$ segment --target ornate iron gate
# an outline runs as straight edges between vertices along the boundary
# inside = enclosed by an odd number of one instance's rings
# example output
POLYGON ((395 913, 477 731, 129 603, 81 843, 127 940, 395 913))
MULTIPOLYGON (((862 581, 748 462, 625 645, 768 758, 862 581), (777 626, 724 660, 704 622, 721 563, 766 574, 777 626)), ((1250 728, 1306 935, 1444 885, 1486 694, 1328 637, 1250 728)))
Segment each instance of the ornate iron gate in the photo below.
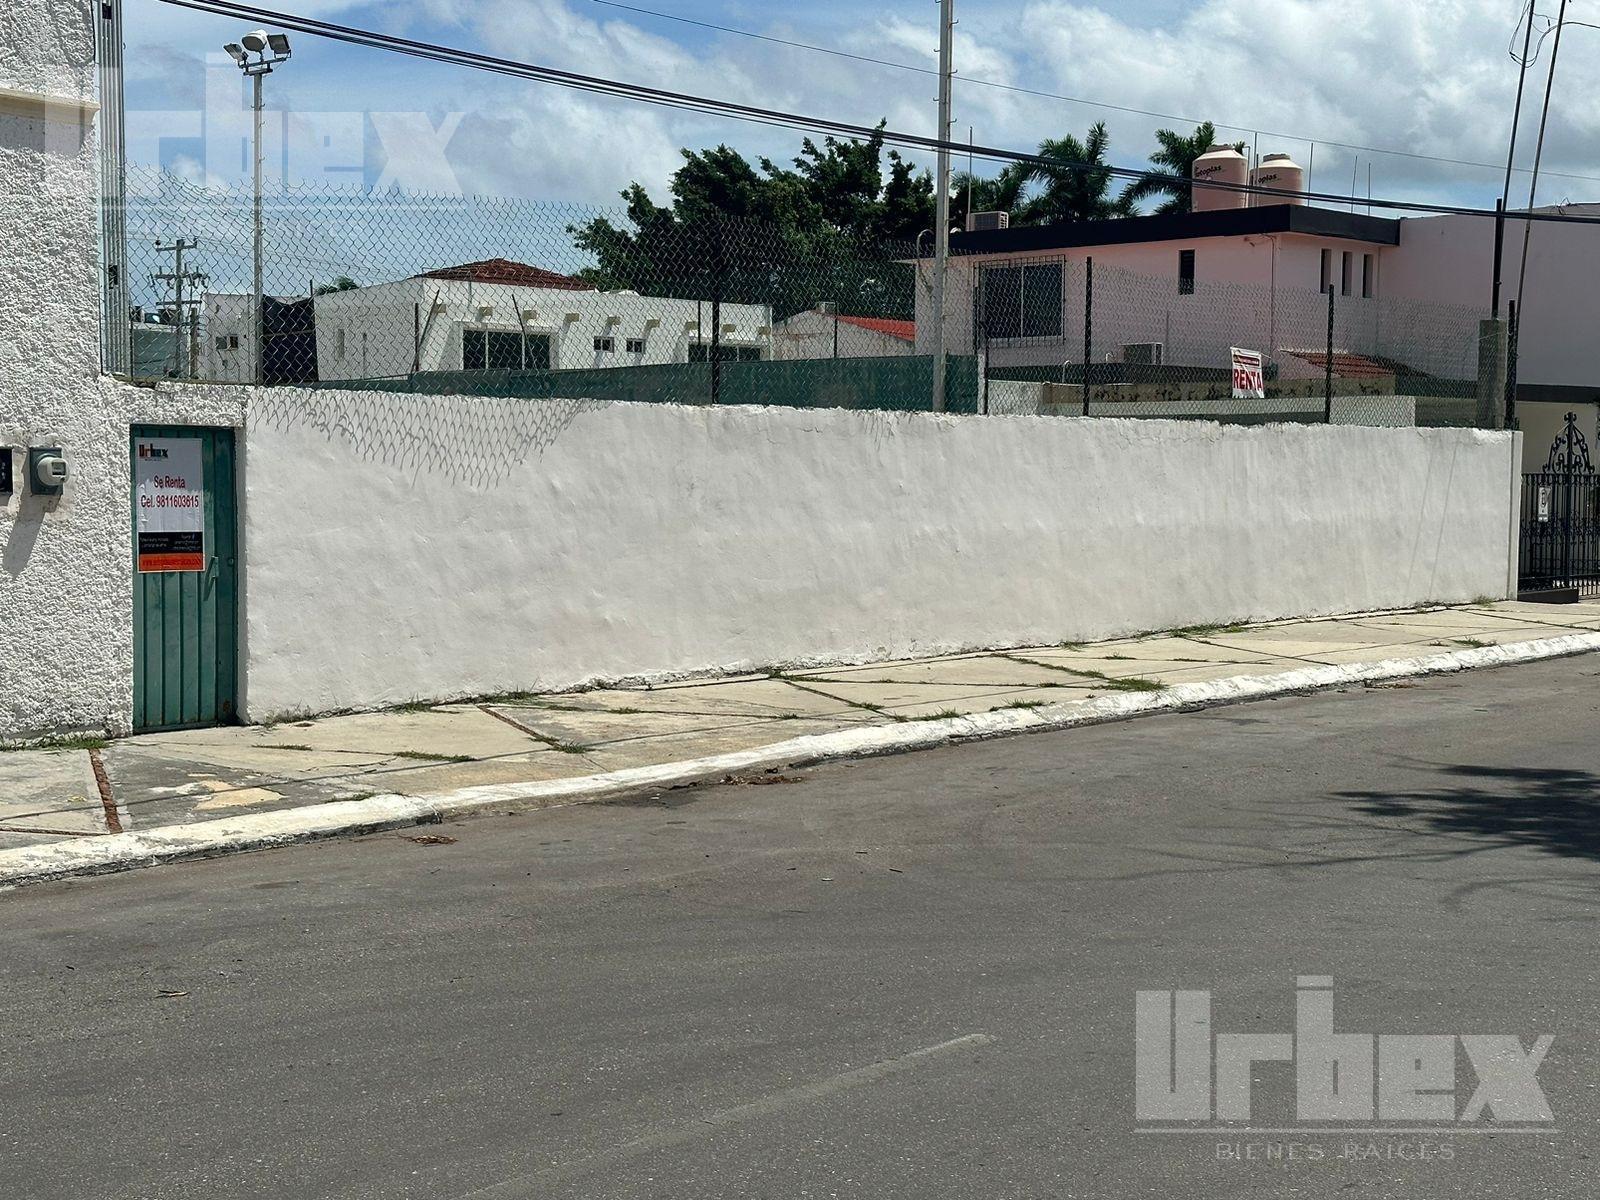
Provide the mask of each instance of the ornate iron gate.
POLYGON ((1578 427, 1576 414, 1568 413, 1563 431, 1554 441, 1544 471, 1524 474, 1519 574, 1521 590, 1576 588, 1583 597, 1600 597, 1600 476, 1591 462, 1587 442, 1578 427))

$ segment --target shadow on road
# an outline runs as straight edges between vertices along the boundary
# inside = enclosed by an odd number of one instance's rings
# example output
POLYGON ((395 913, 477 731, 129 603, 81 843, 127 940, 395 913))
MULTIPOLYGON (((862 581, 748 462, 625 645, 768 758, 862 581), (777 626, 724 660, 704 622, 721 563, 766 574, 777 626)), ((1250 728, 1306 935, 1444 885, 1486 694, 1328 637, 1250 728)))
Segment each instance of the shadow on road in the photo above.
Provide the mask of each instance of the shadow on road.
POLYGON ((1562 856, 1600 859, 1600 775, 1580 769, 1453 765, 1439 768, 1440 774, 1454 781, 1430 788, 1398 793, 1358 791, 1336 793, 1341 798, 1363 802, 1359 810, 1371 816, 1418 821, 1423 831, 1449 836, 1477 836, 1504 844, 1526 846, 1562 856))

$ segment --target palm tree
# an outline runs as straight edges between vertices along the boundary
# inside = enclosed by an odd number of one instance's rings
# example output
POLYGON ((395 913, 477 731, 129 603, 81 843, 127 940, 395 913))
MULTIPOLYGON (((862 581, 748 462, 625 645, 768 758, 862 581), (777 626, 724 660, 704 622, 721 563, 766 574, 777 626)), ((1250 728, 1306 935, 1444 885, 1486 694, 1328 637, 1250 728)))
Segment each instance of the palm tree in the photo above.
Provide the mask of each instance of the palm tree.
POLYGON ((953 179, 951 211, 957 224, 962 223, 968 213, 1000 211, 1012 212, 1017 209, 1021 194, 1027 183, 1025 164, 1008 164, 993 178, 985 178, 966 172, 957 172, 953 179))
POLYGON ((1028 185, 1038 185, 1037 193, 1022 201, 1013 217, 1016 224, 1045 224, 1106 219, 1134 214, 1135 210, 1125 194, 1111 197, 1112 168, 1106 161, 1109 138, 1103 121, 1091 127, 1084 142, 1070 135, 1040 143, 1035 162, 1017 164, 1028 185))
MULTIPOLYGON (((1159 129, 1154 133, 1160 148, 1149 157, 1155 171, 1135 181, 1124 190, 1119 199, 1130 207, 1157 196, 1166 197, 1154 210, 1158 214, 1183 213, 1191 211, 1192 188, 1191 184, 1194 162, 1214 145, 1217 134, 1213 124, 1208 121, 1198 126, 1191 135, 1186 136, 1169 129, 1159 129)), ((1244 143, 1238 142, 1232 147, 1243 153, 1244 143)))

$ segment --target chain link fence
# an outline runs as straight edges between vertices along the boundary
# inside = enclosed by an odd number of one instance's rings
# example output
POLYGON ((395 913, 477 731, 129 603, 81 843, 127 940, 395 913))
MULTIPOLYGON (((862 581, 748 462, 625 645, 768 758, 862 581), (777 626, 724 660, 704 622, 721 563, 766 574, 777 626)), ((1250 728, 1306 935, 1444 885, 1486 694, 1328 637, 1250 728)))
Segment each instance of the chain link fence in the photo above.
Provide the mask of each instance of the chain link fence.
POLYGON ((1496 358, 1497 329, 1486 312, 1464 306, 1377 297, 1370 282, 1315 289, 1198 280, 1182 272, 1161 278, 1086 259, 1039 258, 958 264, 974 317, 972 329, 959 329, 985 363, 983 412, 1037 412, 1096 416, 1201 418, 1243 423, 1286 421, 1395 425, 1493 425, 1498 421, 1505 390, 1503 352, 1496 358), (1239 364, 1259 366, 1259 378, 1235 378, 1239 364))
MULTIPOLYGON (((260 306, 256 305, 253 200, 247 189, 198 184, 167 172, 131 170, 127 213, 134 377, 511 397, 908 410, 934 408, 930 238, 893 244, 726 217, 476 197, 431 197, 334 189, 276 189, 263 200, 260 306)), ((1388 424, 1495 424, 1505 368, 1484 313, 1463 307, 1373 297, 1367 279, 1327 292, 1146 275, 1086 258, 956 257, 949 268, 944 332, 948 363, 944 408, 951 412, 1388 424), (1259 388, 1237 387, 1234 350, 1261 354, 1259 388)))

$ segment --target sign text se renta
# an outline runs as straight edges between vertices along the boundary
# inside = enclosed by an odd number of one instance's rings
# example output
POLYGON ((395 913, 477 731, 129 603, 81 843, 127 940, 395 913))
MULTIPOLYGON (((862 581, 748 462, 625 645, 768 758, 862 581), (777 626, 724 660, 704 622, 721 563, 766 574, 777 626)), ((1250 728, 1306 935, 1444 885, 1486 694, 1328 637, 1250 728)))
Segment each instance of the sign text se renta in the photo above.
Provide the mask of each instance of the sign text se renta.
POLYGON ((1232 395, 1236 399, 1265 399, 1264 362, 1262 352, 1238 348, 1231 348, 1232 395))
POLYGON ((198 572, 206 569, 202 440, 194 438, 141 438, 135 440, 134 463, 137 572, 141 573, 198 572))

